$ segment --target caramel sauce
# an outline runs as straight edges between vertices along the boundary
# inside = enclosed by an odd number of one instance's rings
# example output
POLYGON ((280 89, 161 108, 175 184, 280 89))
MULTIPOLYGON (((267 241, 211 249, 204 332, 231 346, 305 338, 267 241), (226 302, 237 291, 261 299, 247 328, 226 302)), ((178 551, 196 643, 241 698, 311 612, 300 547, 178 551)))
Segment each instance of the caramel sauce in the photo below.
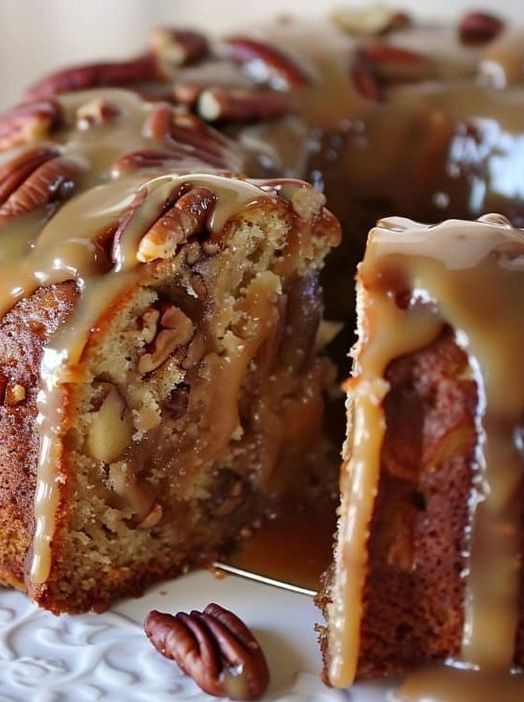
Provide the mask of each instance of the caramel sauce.
MULTIPOLYGON (((78 367, 89 335, 107 309, 152 272, 151 267, 141 264, 137 258, 137 250, 142 237, 162 213, 162 208, 176 188, 184 184, 206 187, 216 194, 216 204, 208 223, 211 233, 218 234, 231 217, 253 202, 275 197, 275 192, 269 184, 229 177, 199 156, 198 148, 186 148, 187 153, 178 154, 180 163, 175 172, 170 168, 136 169, 128 175, 112 168, 112 164, 124 154, 142 149, 166 149, 163 139, 151 136, 147 123, 154 107, 131 92, 115 89, 100 89, 70 94, 59 98, 64 114, 62 128, 55 133, 53 146, 79 166, 74 196, 49 219, 39 210, 14 220, 3 227, 0 250, 0 314, 5 314, 19 300, 28 296, 39 287, 74 280, 80 293, 79 301, 68 323, 60 328, 44 349, 39 393, 37 426, 40 434, 40 448, 35 499, 35 527, 30 574, 33 585, 41 585, 48 578, 51 566, 51 546, 55 525, 55 514, 60 500, 62 476, 60 467, 63 459, 61 438, 65 428, 63 406, 69 383, 78 381, 78 367), (108 122, 87 127, 78 124, 78 109, 92 100, 106 102, 116 109, 117 116, 108 122), (122 228, 114 246, 110 270, 96 242, 96 236, 118 225, 122 228)), ((241 168, 237 149, 228 153, 222 142, 216 141, 224 151, 224 163, 237 171, 241 168)), ((295 182, 287 185, 281 197, 291 197, 305 186, 295 182)), ((13 156, 9 152, 5 158, 6 162, 13 156)))
POLYGON ((524 462, 518 434, 524 410, 524 388, 512 375, 524 350, 524 312, 516 302, 521 296, 524 267, 524 232, 515 229, 500 215, 488 215, 473 223, 449 221, 431 228, 398 217, 381 221, 371 233, 359 279, 360 313, 360 344, 355 351, 355 378, 350 382, 349 393, 353 432, 346 454, 343 478, 343 502, 336 557, 336 575, 330 619, 331 682, 341 687, 353 682, 358 658, 363 591, 367 569, 367 541, 380 468, 380 451, 385 424, 382 400, 389 388, 383 377, 389 361, 431 343, 445 322, 453 326, 457 341, 468 354, 480 397, 477 419, 478 444, 470 500, 471 511, 464 568, 465 586, 465 617, 460 664, 480 672, 462 671, 444 668, 407 680, 399 693, 401 700, 476 700, 475 692, 485 684, 494 699, 502 688, 508 690, 508 700, 524 694, 524 675, 511 675, 519 610, 519 585, 522 537, 521 510, 524 462), (395 294, 410 289, 413 302, 406 308, 397 307, 395 294))
MULTIPOLYGON (((524 348, 518 279, 523 238, 500 221, 471 225, 445 225, 433 231, 392 219, 374 232, 362 272, 363 287, 376 285, 385 256, 431 304, 400 311, 388 295, 362 296, 361 338, 348 410, 353 419, 353 434, 346 448, 342 479, 346 484, 337 554, 337 576, 331 618, 332 683, 348 685, 355 675, 366 561, 365 551, 378 476, 384 423, 382 401, 388 389, 383 377, 388 361, 432 341, 444 319, 452 324, 471 358, 486 405, 479 409, 478 479, 472 495, 472 518, 462 658, 482 669, 478 677, 470 676, 479 693, 485 676, 510 694, 522 683, 507 672, 513 656, 520 531, 514 497, 523 475, 514 435, 523 407, 522 388, 508 380, 508 369, 520 365, 524 348), (375 327, 382 328, 381 341, 370 343, 375 327)), ((349 220, 357 210, 368 221, 367 201, 373 200, 371 219, 382 208, 432 220, 443 214, 474 217, 487 209, 507 210, 516 220, 523 217, 521 90, 502 92, 491 89, 520 84, 522 32, 507 33, 487 48, 462 47, 446 28, 416 28, 396 33, 391 42, 420 52, 431 61, 431 78, 409 85, 400 83, 389 88, 387 104, 363 98, 348 77, 359 42, 330 24, 309 26, 294 22, 271 27, 262 33, 297 56, 313 79, 310 85, 293 90, 299 112, 278 122, 238 128, 238 138, 264 154, 278 173, 309 178, 326 192, 338 215, 349 220)), ((77 161, 82 174, 76 185, 76 195, 47 225, 39 215, 25 217, 4 229, 0 251, 0 312, 5 312, 38 287, 73 279, 82 291, 82 299, 70 322, 50 343, 44 354, 38 419, 41 441, 35 508, 36 522, 32 576, 34 583, 44 583, 49 573, 55 511, 60 495, 61 391, 74 374, 88 335, 103 310, 144 274, 135 257, 139 234, 157 215, 163 198, 177 183, 191 181, 215 190, 220 198, 211 227, 217 232, 235 211, 264 194, 255 184, 223 178, 195 159, 180 165, 177 175, 126 177, 110 173, 115 157, 132 150, 155 147, 155 141, 144 135, 143 124, 152 107, 125 91, 103 90, 61 97, 69 126, 82 102, 98 97, 116 103, 122 113, 115 123, 83 131, 65 129, 56 137, 65 155, 77 161), (95 234, 114 223, 129 206, 140 188, 146 193, 145 203, 117 249, 117 263, 109 275, 100 264, 92 240, 95 234)), ((313 585, 328 556, 333 525, 323 518, 282 515, 261 531, 238 558, 241 565, 313 585), (276 555, 274 545, 277 536, 284 555, 276 555)), ((461 695, 458 673, 448 671, 410 679, 399 694, 414 699, 440 699, 446 694, 461 695)), ((180 71, 180 76, 221 82, 221 65, 180 71)), ((226 84, 251 84, 226 62, 226 84)), ((366 228, 355 228, 357 254, 366 228)))
POLYGON ((336 504, 329 502, 318 509, 310 510, 286 508, 266 523, 250 538, 244 543, 240 551, 228 559, 228 563, 241 569, 261 574, 272 579, 299 586, 309 590, 318 591, 321 574, 326 571, 331 562, 333 541, 336 527, 336 504))

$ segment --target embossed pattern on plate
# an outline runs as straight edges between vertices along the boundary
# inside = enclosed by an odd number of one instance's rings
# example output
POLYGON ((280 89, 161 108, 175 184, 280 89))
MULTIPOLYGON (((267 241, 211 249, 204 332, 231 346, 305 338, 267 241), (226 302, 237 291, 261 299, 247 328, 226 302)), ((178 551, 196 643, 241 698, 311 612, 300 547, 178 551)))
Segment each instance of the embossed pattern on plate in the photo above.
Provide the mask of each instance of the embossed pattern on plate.
POLYGON ((202 607, 210 601, 216 601, 238 613, 253 629, 266 651, 272 675, 272 685, 264 700, 274 702, 386 702, 387 689, 378 685, 357 686, 351 692, 332 690, 323 685, 319 677, 320 660, 313 625, 320 618, 310 598, 232 577, 218 580, 208 573, 198 572, 153 588, 144 597, 119 603, 106 613, 57 617, 36 607, 21 593, 8 589, 0 590, 0 702, 147 702, 208 702, 213 699, 201 692, 192 680, 181 674, 176 665, 160 656, 148 642, 141 627, 144 616, 153 607, 167 612, 202 607))

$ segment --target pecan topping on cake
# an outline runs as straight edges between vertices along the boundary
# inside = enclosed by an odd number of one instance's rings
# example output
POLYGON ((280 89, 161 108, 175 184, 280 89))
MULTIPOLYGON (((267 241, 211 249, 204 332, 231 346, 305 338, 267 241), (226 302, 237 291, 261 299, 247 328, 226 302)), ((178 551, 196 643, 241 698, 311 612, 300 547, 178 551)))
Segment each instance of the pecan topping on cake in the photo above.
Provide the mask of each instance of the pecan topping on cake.
POLYGON ((269 90, 252 91, 217 88, 204 90, 200 95, 197 104, 197 110, 200 116, 207 121, 227 120, 240 121, 238 122, 268 119, 280 116, 290 111, 293 104, 288 94, 269 90))
POLYGON ((479 45, 487 43, 495 39, 505 28, 505 23, 499 18, 492 14, 484 12, 469 12, 461 20, 459 26, 459 34, 461 42, 468 45, 479 45))
POLYGON ((161 60, 175 66, 189 65, 198 61, 208 53, 209 47, 206 37, 201 33, 189 30, 181 30, 164 27, 159 27, 154 29, 150 37, 150 46, 153 53, 161 60))
POLYGON ((304 86, 311 82, 305 70, 292 58, 270 43, 245 36, 234 36, 226 40, 225 44, 232 59, 241 64, 248 74, 253 73, 262 82, 266 82, 280 88, 286 89, 304 86))
POLYGON ((174 660, 185 673, 191 676, 207 694, 239 700, 257 700, 264 694, 269 682, 269 671, 261 647, 249 629, 236 615, 216 604, 209 604, 202 613, 194 610, 189 614, 180 612, 174 616, 153 610, 146 617, 144 626, 146 634, 155 648, 164 656, 174 660))
POLYGON ((79 169, 78 163, 61 155, 57 149, 42 147, 23 152, 20 156, 7 163, 0 171, 0 224, 20 215, 24 214, 50 202, 62 199, 70 193, 74 185, 74 177, 79 169))
POLYGON ((164 213, 149 230, 142 239, 139 245, 137 255, 138 261, 147 262, 157 259, 166 259, 174 255, 179 246, 191 236, 203 230, 215 204, 216 196, 209 190, 205 188, 194 188, 179 198, 172 206, 168 207, 164 213))
POLYGON ((58 102, 52 99, 32 101, 16 106, 4 113, 0 117, 0 151, 22 143, 37 140, 47 136, 62 120, 62 109, 58 102))
POLYGON ((108 86, 124 86, 131 83, 143 81, 163 79, 165 76, 155 55, 147 54, 132 60, 119 62, 97 63, 73 67, 54 73, 39 81, 29 88, 24 95, 24 100, 36 100, 68 92, 108 86))

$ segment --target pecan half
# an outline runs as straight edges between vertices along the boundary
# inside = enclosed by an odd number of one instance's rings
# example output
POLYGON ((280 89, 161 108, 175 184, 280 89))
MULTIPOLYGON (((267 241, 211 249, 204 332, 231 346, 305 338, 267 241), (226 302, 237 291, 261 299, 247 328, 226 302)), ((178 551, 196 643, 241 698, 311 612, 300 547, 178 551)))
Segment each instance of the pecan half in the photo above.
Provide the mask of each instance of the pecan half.
POLYGON ((182 146, 188 154, 218 168, 226 168, 237 171, 242 170, 239 166, 241 158, 237 148, 234 143, 209 126, 195 115, 177 112, 172 106, 166 103, 160 103, 155 105, 147 119, 144 128, 145 136, 165 143, 172 148, 178 148, 182 146))
POLYGON ((231 58, 242 66, 246 72, 259 82, 265 82, 282 89, 304 86, 312 82, 305 69, 295 60, 270 43, 245 36, 233 36, 224 41, 225 45, 231 58))
POLYGON ((483 12, 470 12, 463 16, 459 24, 459 36, 462 43, 466 45, 481 45, 489 42, 495 39, 505 28, 505 23, 499 18, 492 14, 483 12))
POLYGON ((417 52, 383 42, 373 42, 360 47, 356 53, 351 73, 355 86, 360 94, 368 99, 379 100, 383 99, 385 89, 398 84, 415 82, 430 78, 433 74, 433 64, 427 57, 417 52))
POLYGON ((97 63, 73 67, 59 71, 48 76, 31 86, 24 95, 24 100, 33 100, 48 97, 66 92, 76 91, 99 87, 123 86, 131 83, 152 80, 161 80, 167 78, 157 59, 152 53, 129 61, 97 63))
POLYGON ((215 88, 205 90, 200 94, 197 104, 197 111, 200 116, 207 121, 227 120, 238 121, 246 121, 263 120, 281 116, 291 111, 293 104, 289 94, 270 90, 251 91, 236 89, 215 88))
POLYGON ((46 100, 39 100, 19 105, 0 115, 0 151, 15 145, 42 138, 46 136, 61 123, 63 116, 62 108, 56 100, 50 99, 46 100))
POLYGON ((358 60, 351 68, 351 78, 357 92, 364 98, 377 102, 382 100, 384 96, 382 88, 375 72, 372 67, 366 63, 358 60))
POLYGON ((0 171, 0 224, 51 202, 63 199, 69 195, 74 185, 74 177, 78 172, 80 168, 79 164, 71 159, 61 156, 57 150, 44 147, 27 151, 8 163, 0 171))
POLYGON ((233 613, 216 604, 209 604, 202 613, 194 610, 189 615, 179 611, 175 616, 152 610, 147 616, 144 625, 146 634, 155 648, 164 656, 174 660, 185 673, 193 678, 203 691, 215 696, 224 696, 238 700, 257 700, 264 694, 269 682, 269 673, 266 660, 260 645, 246 625, 233 613))
POLYGON ((170 304, 161 310, 156 325, 156 333, 146 352, 138 359, 138 373, 143 374, 150 373, 158 368, 178 349, 187 345, 192 339, 194 332, 194 325, 184 312, 174 305, 170 304))
POLYGON ((205 57, 209 50, 208 42, 205 36, 201 33, 189 30, 182 30, 165 27, 158 27, 153 30, 150 37, 150 47, 152 52, 161 60, 175 66, 180 66, 192 64, 205 57))
POLYGON ((142 262, 148 262, 158 259, 166 259, 174 256, 179 246, 186 241, 189 237, 205 230, 208 219, 215 205, 217 195, 206 189, 197 187, 184 194, 171 206, 164 213, 153 225, 140 241, 137 253, 137 259, 142 262))
POLYGON ((171 151, 156 149, 142 149, 125 154, 117 159, 113 164, 111 170, 112 177, 117 177, 128 172, 140 169, 149 169, 170 170, 179 167, 181 162, 188 154, 181 151, 171 150, 171 151))

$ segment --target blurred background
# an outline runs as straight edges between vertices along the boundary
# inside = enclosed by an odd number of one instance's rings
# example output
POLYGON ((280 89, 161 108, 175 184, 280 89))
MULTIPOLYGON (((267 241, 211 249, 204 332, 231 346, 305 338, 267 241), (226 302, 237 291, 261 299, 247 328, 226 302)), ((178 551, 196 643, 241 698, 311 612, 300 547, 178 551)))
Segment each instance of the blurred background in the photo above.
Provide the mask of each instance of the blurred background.
MULTIPOLYGON (((126 56, 140 50, 146 43, 149 28, 160 24, 197 25, 219 33, 231 27, 245 26, 280 13, 298 13, 319 14, 344 5, 366 5, 365 1, 350 0, 179 0, 0 0, 0 109, 15 102, 22 88, 44 73, 68 63, 126 56)), ((524 7, 524 0, 506 0, 475 2, 459 0, 399 0, 392 2, 386 4, 409 9, 420 15, 454 19, 466 9, 485 9, 519 18, 524 7)))

